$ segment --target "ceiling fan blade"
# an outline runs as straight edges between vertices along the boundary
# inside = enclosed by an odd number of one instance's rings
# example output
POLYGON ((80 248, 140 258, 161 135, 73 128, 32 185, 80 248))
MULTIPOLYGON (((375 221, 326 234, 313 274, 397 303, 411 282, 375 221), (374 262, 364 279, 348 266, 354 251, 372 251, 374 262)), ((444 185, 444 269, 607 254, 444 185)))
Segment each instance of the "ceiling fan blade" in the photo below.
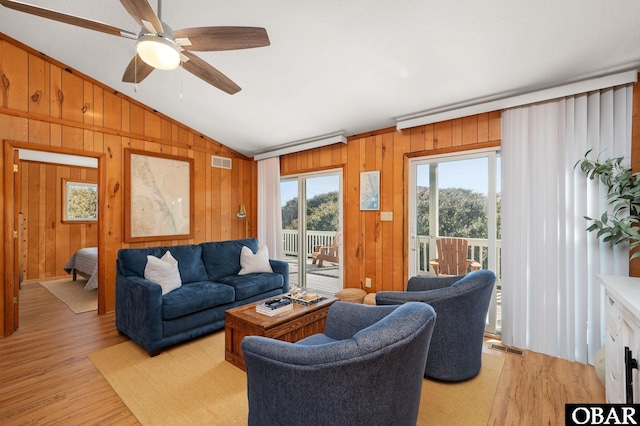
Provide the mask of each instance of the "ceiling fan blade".
POLYGON ((183 51, 182 55, 186 56, 189 60, 183 62, 183 68, 206 82, 223 91, 229 94, 234 94, 241 90, 241 88, 231 80, 218 70, 197 56, 187 51, 183 51))
POLYGON ((135 39, 138 35, 132 32, 109 25, 101 22, 83 18, 28 4, 17 1, 9 0, 0 0, 0 4, 8 8, 34 15, 53 20, 105 33, 112 35, 135 39))
POLYGON ((241 27, 230 26, 226 27, 204 27, 190 28, 174 31, 174 35, 177 43, 187 50, 196 51, 215 51, 230 50, 262 47, 270 45, 269 38, 265 29, 257 27, 241 27), (183 44, 180 39, 189 39, 190 44, 183 44))
POLYGON ((156 13, 150 5, 147 0, 120 0, 121 3, 127 11, 136 21, 141 27, 149 27, 145 24, 150 24, 156 33, 164 33, 162 24, 156 13))
POLYGON ((122 81, 130 83, 138 83, 145 79, 154 69, 154 68, 146 63, 136 54, 132 60, 131 60, 126 69, 123 76, 122 81))

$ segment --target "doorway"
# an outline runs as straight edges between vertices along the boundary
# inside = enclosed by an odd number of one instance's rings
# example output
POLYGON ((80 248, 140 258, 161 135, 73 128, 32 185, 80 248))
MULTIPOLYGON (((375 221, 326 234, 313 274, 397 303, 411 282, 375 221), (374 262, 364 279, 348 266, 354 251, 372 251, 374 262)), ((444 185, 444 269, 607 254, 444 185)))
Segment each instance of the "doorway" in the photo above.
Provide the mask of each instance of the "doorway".
POLYGON ((285 257, 290 264, 290 280, 292 284, 325 294, 334 294, 343 288, 342 273, 342 246, 341 242, 342 228, 342 169, 282 177, 281 184, 282 221, 284 239, 283 250, 285 257))
POLYGON ((468 248, 467 258, 479 263, 483 269, 489 269, 496 273, 496 284, 487 320, 486 331, 493 334, 501 334, 501 308, 500 252, 501 233, 500 220, 501 191, 500 178, 501 157, 499 149, 488 149, 453 155, 452 154, 420 158, 410 160, 409 177, 409 276, 424 275, 434 276, 435 272, 430 264, 430 260, 437 258, 435 239, 442 237, 453 237, 467 240, 468 248))
MULTIPOLYGON (((103 155, 99 153, 94 154, 60 148, 41 147, 19 142, 5 142, 5 179, 12 183, 10 192, 6 193, 9 186, 5 186, 5 221, 14 234, 14 248, 5 247, 5 264, 13 271, 6 276, 13 276, 13 280, 5 280, 5 293, 13 295, 13 300, 5 300, 5 314, 4 335, 10 335, 19 327, 20 283, 24 280, 52 279, 66 277, 64 266, 77 246, 95 246, 97 252, 100 245, 99 221, 95 220, 89 225, 90 233, 80 230, 84 226, 73 222, 73 218, 62 211, 64 187, 64 182, 88 180, 100 187, 101 183, 100 165, 103 155), (57 239, 62 233, 66 237, 61 240, 57 239), (32 249, 33 256, 29 254, 29 243, 32 249), (66 231, 59 231, 66 226, 66 231)), ((104 290, 98 284, 98 313, 104 290)), ((98 205, 98 220, 101 215, 102 206, 98 205)))

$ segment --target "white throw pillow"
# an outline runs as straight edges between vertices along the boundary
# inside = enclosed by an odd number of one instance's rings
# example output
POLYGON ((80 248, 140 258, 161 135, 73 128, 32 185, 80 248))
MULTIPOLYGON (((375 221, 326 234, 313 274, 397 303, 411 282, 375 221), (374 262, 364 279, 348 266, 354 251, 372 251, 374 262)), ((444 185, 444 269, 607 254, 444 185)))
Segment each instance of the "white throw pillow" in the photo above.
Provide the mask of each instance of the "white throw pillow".
POLYGON ((241 251, 240 260, 241 269, 237 275, 242 275, 251 273, 268 272, 273 272, 269 262, 269 256, 268 249, 265 245, 261 245, 255 255, 251 249, 246 246, 243 246, 241 251))
POLYGON ((162 288, 162 294, 164 295, 171 291, 181 287, 182 283, 178 268, 178 262, 171 254, 169 250, 160 258, 150 255, 147 256, 147 262, 144 273, 145 279, 159 284, 162 288))

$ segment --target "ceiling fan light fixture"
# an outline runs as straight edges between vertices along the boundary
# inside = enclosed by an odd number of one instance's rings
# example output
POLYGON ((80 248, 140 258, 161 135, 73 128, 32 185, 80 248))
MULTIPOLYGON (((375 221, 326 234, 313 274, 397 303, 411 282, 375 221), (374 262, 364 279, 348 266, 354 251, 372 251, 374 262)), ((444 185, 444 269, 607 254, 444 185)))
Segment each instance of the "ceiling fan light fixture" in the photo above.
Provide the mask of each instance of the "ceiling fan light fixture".
POLYGON ((176 68, 180 63, 181 58, 180 51, 180 47, 172 41, 162 36, 154 35, 140 35, 136 45, 136 51, 142 60, 149 65, 157 69, 166 70, 171 70, 176 68))

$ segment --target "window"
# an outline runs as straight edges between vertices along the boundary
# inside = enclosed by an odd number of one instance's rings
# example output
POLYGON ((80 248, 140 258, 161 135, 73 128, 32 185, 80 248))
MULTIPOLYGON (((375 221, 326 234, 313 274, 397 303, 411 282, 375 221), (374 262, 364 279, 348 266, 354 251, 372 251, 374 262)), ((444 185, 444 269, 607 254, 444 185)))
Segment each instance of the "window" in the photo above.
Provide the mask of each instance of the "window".
POLYGON ((62 179, 63 209, 62 222, 97 222, 98 202, 97 183, 85 181, 72 180, 62 179))

